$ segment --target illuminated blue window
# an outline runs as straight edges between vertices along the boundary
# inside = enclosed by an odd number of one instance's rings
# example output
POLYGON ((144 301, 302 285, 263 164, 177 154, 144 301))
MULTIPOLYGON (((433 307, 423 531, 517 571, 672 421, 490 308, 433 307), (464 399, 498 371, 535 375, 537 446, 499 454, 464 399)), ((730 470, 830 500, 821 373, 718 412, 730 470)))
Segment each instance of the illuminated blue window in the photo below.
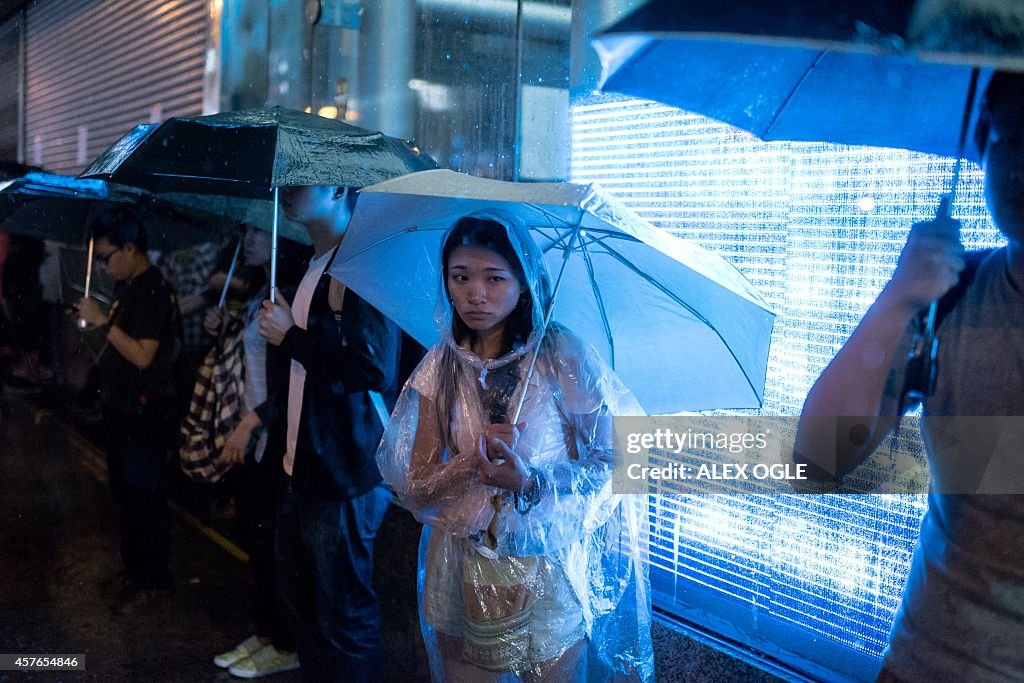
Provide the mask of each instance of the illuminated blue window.
MULTIPOLYGON (((810 385, 848 337, 891 274, 911 224, 932 217, 951 176, 953 161, 903 151, 802 143, 763 143, 742 131, 656 103, 608 98, 578 103, 573 110, 572 180, 599 183, 653 224, 710 249, 735 263, 779 313, 772 341, 764 415, 798 415, 810 385)), ((875 676, 899 600, 926 503, 924 496, 684 496, 653 499, 651 566, 656 608, 823 679, 870 680, 875 676)), ((1003 243, 986 216, 979 169, 971 164, 962 175, 956 214, 964 223, 962 239, 969 249, 1003 243)))

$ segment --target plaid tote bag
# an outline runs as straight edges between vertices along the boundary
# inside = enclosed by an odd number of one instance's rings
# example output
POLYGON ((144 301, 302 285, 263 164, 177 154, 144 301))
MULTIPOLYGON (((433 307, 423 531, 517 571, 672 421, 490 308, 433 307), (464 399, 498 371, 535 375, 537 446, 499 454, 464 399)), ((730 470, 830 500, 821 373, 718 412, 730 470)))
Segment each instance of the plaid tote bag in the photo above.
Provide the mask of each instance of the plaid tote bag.
POLYGON ((244 355, 242 343, 242 325, 231 325, 221 341, 210 350, 199 369, 188 412, 181 424, 181 438, 180 456, 182 469, 191 479, 217 483, 233 465, 220 460, 221 451, 228 437, 241 420, 244 376, 244 355))

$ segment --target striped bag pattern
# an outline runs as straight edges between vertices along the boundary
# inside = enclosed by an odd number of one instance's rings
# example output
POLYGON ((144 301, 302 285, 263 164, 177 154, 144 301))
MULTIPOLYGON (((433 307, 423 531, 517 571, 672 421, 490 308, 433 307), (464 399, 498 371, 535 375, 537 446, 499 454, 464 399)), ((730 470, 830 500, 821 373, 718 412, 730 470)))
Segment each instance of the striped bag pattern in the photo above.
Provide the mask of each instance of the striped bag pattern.
POLYGON ((244 376, 244 354, 242 344, 242 325, 230 327, 222 341, 210 350, 199 369, 188 412, 181 425, 181 438, 180 456, 182 470, 193 480, 217 483, 233 466, 220 460, 221 451, 228 437, 241 420, 244 376))

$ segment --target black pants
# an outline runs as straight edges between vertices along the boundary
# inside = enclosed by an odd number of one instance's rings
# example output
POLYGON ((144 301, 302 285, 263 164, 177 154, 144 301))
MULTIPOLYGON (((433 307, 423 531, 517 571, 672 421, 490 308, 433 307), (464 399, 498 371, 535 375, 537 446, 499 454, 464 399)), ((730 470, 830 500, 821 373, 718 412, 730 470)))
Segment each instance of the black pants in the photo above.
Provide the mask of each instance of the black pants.
POLYGON ((276 551, 280 591, 294 634, 304 679, 318 683, 349 681, 380 681, 383 655, 379 603, 372 587, 373 565, 373 543, 391 497, 381 485, 351 500, 336 502, 317 502, 304 499, 291 490, 287 477, 279 508, 276 551))
POLYGON ((165 453, 164 432, 158 407, 149 408, 141 412, 108 407, 104 412, 104 423, 106 430, 108 475, 115 503, 120 506, 119 517, 121 552, 124 567, 135 587, 142 589, 157 589, 169 586, 171 580, 169 566, 170 518, 165 489, 165 453))
POLYGON ((277 589, 274 549, 278 500, 283 473, 280 458, 265 457, 259 464, 248 458, 244 466, 241 505, 246 546, 250 556, 249 566, 253 582, 253 600, 255 632, 258 636, 271 638, 274 646, 280 650, 295 651, 295 643, 277 589))

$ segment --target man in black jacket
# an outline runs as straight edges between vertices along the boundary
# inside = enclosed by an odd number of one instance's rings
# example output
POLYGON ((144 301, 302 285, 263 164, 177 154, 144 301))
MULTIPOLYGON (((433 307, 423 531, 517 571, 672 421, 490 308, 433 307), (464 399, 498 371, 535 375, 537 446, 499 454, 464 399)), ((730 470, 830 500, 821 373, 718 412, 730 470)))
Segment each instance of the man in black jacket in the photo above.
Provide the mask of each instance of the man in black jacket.
POLYGON ((265 301, 259 330, 269 343, 280 346, 292 359, 287 404, 287 421, 283 467, 286 474, 278 521, 276 550, 281 596, 292 624, 304 676, 310 680, 373 680, 380 676, 381 641, 379 605, 372 587, 373 541, 390 500, 373 457, 383 429, 368 393, 388 390, 396 379, 400 333, 391 321, 327 273, 347 227, 354 201, 351 189, 322 187, 284 187, 281 203, 288 218, 305 226, 313 242, 315 254, 291 304, 279 297, 276 305, 265 301))

